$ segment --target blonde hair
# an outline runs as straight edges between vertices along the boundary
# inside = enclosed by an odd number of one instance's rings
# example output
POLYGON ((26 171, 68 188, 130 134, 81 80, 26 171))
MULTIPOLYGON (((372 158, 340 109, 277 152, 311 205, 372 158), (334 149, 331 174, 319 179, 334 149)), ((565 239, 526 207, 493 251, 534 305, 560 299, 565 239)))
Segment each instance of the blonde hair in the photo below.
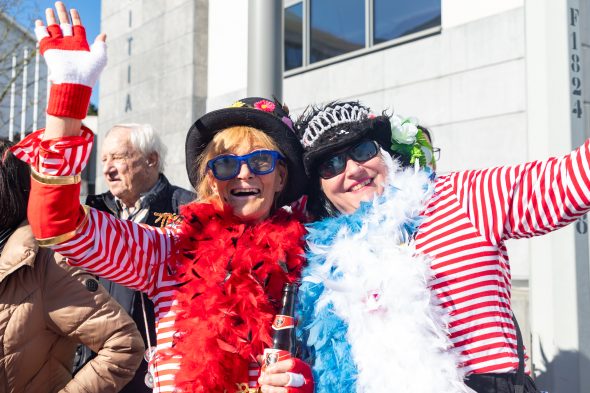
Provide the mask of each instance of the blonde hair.
POLYGON ((196 189, 199 201, 210 201, 215 196, 207 178, 208 169, 207 162, 219 155, 227 153, 241 146, 248 146, 251 148, 261 148, 278 151, 282 154, 274 140, 265 133, 255 128, 246 126, 235 126, 223 130, 216 134, 212 140, 206 147, 200 156, 197 157, 194 164, 198 169, 199 178, 197 180, 196 189))

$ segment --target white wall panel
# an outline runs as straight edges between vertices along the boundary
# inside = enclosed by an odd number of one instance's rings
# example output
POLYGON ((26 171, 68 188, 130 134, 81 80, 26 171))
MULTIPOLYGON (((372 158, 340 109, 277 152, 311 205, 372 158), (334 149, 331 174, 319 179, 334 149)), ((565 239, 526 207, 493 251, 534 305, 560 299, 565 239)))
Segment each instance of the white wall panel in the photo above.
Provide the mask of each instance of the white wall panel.
POLYGON ((226 94, 246 86, 247 82, 248 16, 248 2, 244 0, 215 0, 209 2, 209 49, 208 58, 209 62, 208 75, 208 96, 213 97, 226 94))
POLYGON ((525 0, 496 0, 492 1, 486 0, 442 0, 441 4, 442 18, 442 23, 443 29, 448 28, 467 23, 516 8, 522 7, 525 0))

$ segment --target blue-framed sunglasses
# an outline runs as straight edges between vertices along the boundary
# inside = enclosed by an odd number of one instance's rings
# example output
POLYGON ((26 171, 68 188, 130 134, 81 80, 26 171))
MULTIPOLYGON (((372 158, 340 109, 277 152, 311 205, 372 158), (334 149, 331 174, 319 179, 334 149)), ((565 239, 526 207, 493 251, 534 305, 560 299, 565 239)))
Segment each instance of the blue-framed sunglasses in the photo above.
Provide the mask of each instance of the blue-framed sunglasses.
POLYGON ((284 158, 279 152, 271 150, 258 150, 242 156, 230 155, 221 155, 214 158, 207 162, 207 166, 212 172, 215 178, 223 181, 233 179, 239 174, 242 162, 246 163, 251 173, 258 175, 264 175, 273 172, 279 159, 284 160, 284 158))

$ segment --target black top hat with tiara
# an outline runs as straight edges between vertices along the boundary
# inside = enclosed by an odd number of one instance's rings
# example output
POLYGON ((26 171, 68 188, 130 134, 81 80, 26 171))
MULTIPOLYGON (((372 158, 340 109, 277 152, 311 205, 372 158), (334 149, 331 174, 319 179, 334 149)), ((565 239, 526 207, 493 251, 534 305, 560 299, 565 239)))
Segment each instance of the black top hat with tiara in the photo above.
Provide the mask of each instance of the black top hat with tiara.
POLYGON ((273 101, 258 97, 249 97, 237 101, 229 107, 213 111, 204 115, 195 122, 189 130, 185 145, 186 165, 189 178, 194 188, 201 176, 196 165, 196 159, 200 156, 216 134, 228 128, 235 126, 247 126, 255 128, 265 133, 273 139, 285 157, 288 173, 288 182, 278 201, 278 206, 286 205, 299 199, 305 190, 307 182, 302 163, 302 148, 293 129, 293 124, 289 116, 288 109, 277 101, 273 101))
POLYGON ((369 108, 355 101, 343 102, 334 101, 323 106, 308 108, 298 120, 295 126, 296 130, 304 149, 303 159, 305 170, 308 176, 312 176, 321 159, 342 148, 364 138, 376 140, 382 148, 390 154, 394 154, 391 148, 391 127, 389 117, 385 115, 376 116, 370 112, 369 108))

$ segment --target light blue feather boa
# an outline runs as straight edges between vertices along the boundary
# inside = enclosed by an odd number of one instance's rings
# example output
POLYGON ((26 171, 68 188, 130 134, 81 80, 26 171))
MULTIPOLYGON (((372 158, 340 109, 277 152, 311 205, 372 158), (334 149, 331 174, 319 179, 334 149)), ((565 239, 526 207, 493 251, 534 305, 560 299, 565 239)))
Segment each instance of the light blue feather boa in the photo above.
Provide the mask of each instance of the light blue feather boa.
POLYGON ((430 273, 429 260, 423 256, 414 257, 413 247, 400 246, 411 242, 422 220, 419 215, 432 190, 432 183, 426 173, 396 172, 396 177, 380 196, 370 203, 362 203, 360 208, 352 214, 328 218, 308 225, 308 265, 304 270, 298 296, 297 316, 299 320, 297 335, 303 349, 302 357, 312 365, 317 393, 356 393, 390 391, 395 392, 466 392, 463 382, 463 374, 456 365, 459 361, 455 354, 445 353, 436 348, 447 348, 451 346, 446 333, 443 313, 427 284, 430 273), (375 288, 375 268, 383 270, 384 288, 377 303, 376 314, 366 314, 368 304, 356 301, 365 290, 375 288), (421 370, 420 360, 411 359, 405 364, 408 346, 392 343, 390 339, 409 340, 410 349, 427 357, 421 370), (415 385, 423 382, 413 374, 433 370, 430 385, 413 390, 415 385), (399 305, 408 300, 409 307, 418 306, 407 314, 399 305), (355 320, 355 332, 339 314, 355 320), (393 345, 400 345, 400 351, 392 356, 382 352, 391 351, 393 345), (364 265, 358 271, 363 274, 360 278, 354 275, 361 260, 364 265), (365 327, 375 334, 371 337, 362 336, 365 327), (409 323, 398 321, 398 317, 404 320, 409 314, 414 315, 409 323), (356 279, 369 283, 369 287, 355 284, 356 279), (392 275, 402 282, 400 286, 390 279, 392 275), (389 386, 388 378, 401 380, 389 386), (383 340, 389 340, 389 344, 379 348, 383 340), (380 315, 386 316, 381 326, 381 317, 370 317, 380 315), (383 336, 390 333, 398 337, 383 336), (409 373, 405 367, 413 368, 409 373), (362 361, 363 367, 355 362, 362 361))
MULTIPOLYGON (((298 318, 299 322, 297 334, 306 351, 307 360, 313 364, 313 369, 316 393, 329 393, 356 392, 356 380, 358 371, 351 354, 351 346, 346 337, 348 328, 347 324, 334 313, 332 303, 316 310, 316 304, 324 289, 323 283, 314 280, 325 261, 323 257, 308 251, 306 255, 308 263, 302 274, 302 281, 298 295, 298 318)), ((385 200, 382 196, 375 204, 364 202, 358 210, 352 214, 328 218, 308 225, 307 243, 329 247, 334 241, 339 231, 344 227, 348 228, 351 233, 358 233, 362 228, 366 217, 385 200)), ((407 240, 412 237, 420 223, 420 217, 409 217, 401 230, 407 240)), ((330 279, 337 280, 338 271, 330 273, 330 279)), ((391 187, 390 194, 395 195, 396 189, 391 187)))

